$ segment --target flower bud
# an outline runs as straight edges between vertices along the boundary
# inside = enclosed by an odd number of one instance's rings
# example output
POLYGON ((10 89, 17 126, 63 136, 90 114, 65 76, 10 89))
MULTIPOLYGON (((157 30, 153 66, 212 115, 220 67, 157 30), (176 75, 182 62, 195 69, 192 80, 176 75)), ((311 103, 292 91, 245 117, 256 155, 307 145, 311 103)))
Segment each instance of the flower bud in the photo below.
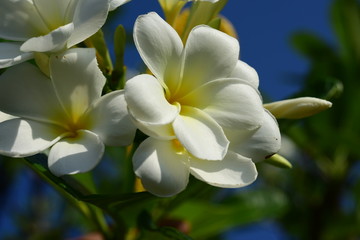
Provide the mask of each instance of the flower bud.
POLYGON ((285 158, 282 156, 278 154, 275 154, 270 157, 266 159, 265 160, 264 162, 277 167, 281 168, 285 168, 289 169, 292 168, 292 164, 285 158))
POLYGON ((264 104, 264 107, 270 111, 276 118, 298 119, 303 118, 314 115, 331 107, 332 103, 325 100, 312 97, 302 97, 298 98, 290 99, 264 104))

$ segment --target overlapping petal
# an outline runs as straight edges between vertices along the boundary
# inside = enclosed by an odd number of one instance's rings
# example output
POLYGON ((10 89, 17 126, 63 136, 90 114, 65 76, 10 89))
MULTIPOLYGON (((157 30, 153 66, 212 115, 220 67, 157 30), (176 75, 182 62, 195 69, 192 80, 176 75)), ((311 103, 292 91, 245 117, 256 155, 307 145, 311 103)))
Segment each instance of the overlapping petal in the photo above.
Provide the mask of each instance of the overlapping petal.
MULTIPOLYGON (((170 71, 176 69, 176 65, 179 65, 183 46, 182 42, 175 30, 156 14, 153 12, 148 14, 140 16, 137 19, 134 26, 134 42, 144 62, 155 76, 161 81, 165 81, 166 71, 170 71)), ((175 73, 173 77, 178 77, 175 73)), ((173 83, 167 83, 167 85, 171 85, 173 83)), ((173 80, 177 82, 177 79, 173 80)))
POLYGON ((109 93, 103 96, 97 101, 93 104, 84 117, 84 121, 90 121, 91 126, 90 130, 98 135, 104 144, 110 146, 119 146, 130 145, 134 139, 136 128, 129 116, 124 96, 124 91, 120 90, 109 93))
POLYGON ((248 84, 256 89, 259 87, 259 77, 255 69, 250 66, 246 63, 240 60, 239 59, 235 67, 229 77, 232 78, 239 78, 246 81, 247 85, 248 84))
POLYGON ((198 26, 192 30, 186 43, 184 51, 184 62, 183 75, 180 90, 175 94, 179 97, 182 97, 191 91, 210 81, 221 78, 228 77, 231 73, 237 63, 240 49, 238 41, 226 34, 206 26, 198 26))
MULTIPOLYGON (((88 38, 99 30, 105 22, 109 11, 109 0, 64 0, 60 1, 50 0, 29 0, 19 1, 5 0, 1 2, 0 17, 0 37, 10 40, 21 41, 25 41, 21 48, 22 51, 27 52, 33 51, 38 52, 53 52, 72 47, 88 38)), ((118 6, 123 3, 114 0, 113 7, 118 6)))
POLYGON ((79 0, 75 10, 74 16, 72 20, 75 30, 69 39, 67 47, 73 46, 86 39, 94 34, 102 27, 106 20, 109 8, 109 0, 79 0))
POLYGON ((109 0, 110 8, 109 6, 109 11, 113 11, 114 10, 118 7, 130 1, 131 0, 109 0))
POLYGON ((0 123, 0 154, 13 157, 21 157, 30 156, 38 153, 48 148, 61 138, 61 134, 64 130, 54 125, 41 123, 36 121, 29 120, 25 120, 18 118, 14 118, 0 123))
POLYGON ((33 1, 25 0, 16 1, 12 0, 1 0, 0 17, 0 38, 11 40, 20 41, 24 41, 30 38, 48 33, 50 31, 39 15, 34 6, 32 2, 33 1))
POLYGON ((229 143, 221 127, 218 123, 205 113, 198 109, 190 107, 183 107, 180 114, 173 123, 174 130, 177 138, 189 153, 196 157, 201 159, 212 160, 222 160, 226 153, 229 143))
POLYGON ((4 42, 0 42, 0 68, 3 68, 18 64, 19 63, 26 61, 33 58, 34 54, 32 53, 25 53, 20 51, 20 48, 21 44, 16 43, 4 42))
POLYGON ((234 188, 243 187, 248 185, 255 181, 257 177, 257 171, 254 163, 248 158, 242 156, 231 151, 229 151, 222 161, 210 161, 202 160, 194 158, 190 158, 190 170, 192 175, 201 180, 211 185, 219 187, 234 188))
POLYGON ((281 137, 278 125, 276 119, 266 110, 264 110, 264 121, 262 125, 253 135, 246 138, 242 135, 242 133, 231 130, 226 131, 226 135, 231 143, 229 149, 242 155, 251 158, 255 162, 261 161, 270 156, 278 152, 281 146, 281 137))
POLYGON ((50 30, 53 30, 57 28, 62 25, 69 23, 70 22, 66 22, 66 14, 69 8, 70 3, 73 2, 77 2, 73 0, 60 0, 62 1, 54 0, 32 0, 33 3, 39 15, 50 30))
POLYGON ((69 23, 69 24, 62 26, 51 32, 43 36, 35 37, 29 39, 25 42, 24 42, 20 48, 21 51, 26 52, 52 52, 59 51, 66 47, 66 44, 71 35, 74 33, 74 25, 73 23, 69 23))
POLYGON ((174 120, 180 111, 179 106, 171 104, 166 100, 164 90, 158 80, 151 75, 143 74, 144 75, 139 75, 131 79, 126 82, 125 91, 125 97, 131 113, 134 118, 143 122, 153 124, 162 125, 170 123, 174 120))
POLYGON ((100 98, 102 89, 105 83, 105 78, 98 67, 94 49, 72 49, 60 54, 52 55, 50 59, 50 73, 55 91, 58 98, 64 108, 73 119, 75 121, 86 111, 92 102, 100 98))
POLYGON ((262 100, 256 89, 236 79, 227 78, 212 81, 201 86, 190 93, 183 98, 179 100, 183 105, 189 105, 201 109, 217 121, 222 127, 238 129, 240 128, 253 129, 260 127, 263 120, 263 113, 262 100))
POLYGON ((133 164, 136 175, 140 178, 144 187, 150 192, 158 196, 166 197, 174 195, 184 190, 187 185, 189 177, 188 154, 177 154, 175 147, 171 141, 161 141, 150 137, 140 144, 133 157, 133 164))
POLYGON ((55 144, 51 149, 48 158, 48 164, 49 168, 53 174, 59 176, 67 174, 73 174, 85 172, 89 171, 97 165, 101 159, 104 151, 104 145, 96 134, 86 130, 77 130, 77 136, 64 138, 55 144))
POLYGON ((14 118, 18 118, 17 117, 10 115, 0 111, 0 123, 14 118))
POLYGON ((65 120, 64 116, 64 112, 56 97, 56 95, 50 80, 36 67, 28 63, 23 63, 7 70, 0 77, 0 109, 6 113, 25 118, 58 124, 58 125, 62 125, 65 120))
POLYGON ((144 122, 137 120, 133 117, 130 115, 134 123, 138 129, 147 135, 156 139, 161 140, 169 140, 174 139, 176 138, 175 133, 172 126, 172 123, 157 125, 159 124, 153 124, 144 122))

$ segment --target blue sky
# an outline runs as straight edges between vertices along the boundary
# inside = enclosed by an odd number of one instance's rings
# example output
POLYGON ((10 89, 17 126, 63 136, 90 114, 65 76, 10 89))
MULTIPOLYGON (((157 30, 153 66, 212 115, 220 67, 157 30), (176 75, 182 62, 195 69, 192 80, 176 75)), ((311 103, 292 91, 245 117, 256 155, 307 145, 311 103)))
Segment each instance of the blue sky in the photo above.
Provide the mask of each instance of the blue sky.
MULTIPOLYGON (((298 77, 307 72, 308 66, 307 61, 294 51, 289 43, 290 35, 296 31, 303 30, 314 32, 328 40, 331 44, 335 42, 330 25, 329 10, 331 1, 327 0, 303 0, 299 1, 279 0, 230 0, 221 13, 233 23, 238 33, 240 44, 240 51, 241 59, 256 69, 260 77, 260 90, 274 100, 284 99, 294 93, 301 85, 298 77)), ((131 30, 137 16, 151 11, 155 11, 161 14, 161 10, 156 0, 133 0, 120 8, 122 15, 116 20, 116 24, 123 24, 127 29, 131 30)), ((136 67, 142 62, 135 49, 127 50, 125 62, 129 67, 136 67)), ((107 31, 111 33, 116 26, 108 26, 107 31)))

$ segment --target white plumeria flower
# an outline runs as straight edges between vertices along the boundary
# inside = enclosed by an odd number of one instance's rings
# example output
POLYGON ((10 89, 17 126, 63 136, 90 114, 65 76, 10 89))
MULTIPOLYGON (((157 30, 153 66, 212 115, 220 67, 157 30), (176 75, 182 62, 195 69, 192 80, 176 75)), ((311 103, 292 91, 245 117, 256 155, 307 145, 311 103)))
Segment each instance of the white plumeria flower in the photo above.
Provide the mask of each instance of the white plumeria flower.
POLYGON ((124 0, 16 0, 0 0, 0 38, 16 42, 4 42, 0 43, 0 68, 8 67, 33 58, 35 52, 54 52, 72 47, 88 38, 99 30, 105 22, 109 11, 114 9, 128 1, 124 0))
POLYGON ((34 66, 28 63, 23 63, 11 68, 0 76, 0 111, 19 117, 0 122, 0 154, 12 157, 24 157, 39 153, 49 148, 48 164, 51 171, 56 175, 72 174, 89 171, 99 163, 104 151, 104 145, 127 145, 131 143, 136 130, 128 114, 123 90, 115 91, 100 97, 105 80, 97 65, 94 49, 71 49, 64 53, 50 56, 50 71, 51 79, 49 79, 34 66))
POLYGON ((137 149, 133 158, 135 172, 147 190, 159 196, 171 196, 183 190, 186 186, 190 174, 214 186, 227 187, 242 187, 256 180, 257 172, 251 158, 263 158, 278 151, 280 144, 280 133, 275 119, 262 107, 262 100, 257 90, 258 78, 256 71, 245 63, 239 60, 239 44, 237 40, 219 31, 206 26, 199 26, 193 29, 184 47, 180 38, 173 28, 155 13, 150 13, 137 18, 134 29, 134 38, 136 46, 143 60, 154 75, 143 74, 128 80, 125 86, 125 96, 130 114, 139 129, 150 136, 137 149), (246 144, 252 148, 244 151, 246 144), (233 138, 235 143, 229 143, 233 138), (263 151, 258 154, 258 148, 263 151))

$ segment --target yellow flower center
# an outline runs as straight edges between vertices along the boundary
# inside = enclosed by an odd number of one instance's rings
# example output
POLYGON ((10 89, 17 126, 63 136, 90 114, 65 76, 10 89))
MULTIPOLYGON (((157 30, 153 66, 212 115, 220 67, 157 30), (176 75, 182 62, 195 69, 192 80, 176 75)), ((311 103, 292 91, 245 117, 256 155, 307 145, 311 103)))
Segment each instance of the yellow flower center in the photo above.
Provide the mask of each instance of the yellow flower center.
POLYGON ((180 155, 187 154, 187 151, 186 150, 182 145, 179 140, 175 139, 173 140, 172 141, 172 145, 177 155, 178 154, 180 155))

